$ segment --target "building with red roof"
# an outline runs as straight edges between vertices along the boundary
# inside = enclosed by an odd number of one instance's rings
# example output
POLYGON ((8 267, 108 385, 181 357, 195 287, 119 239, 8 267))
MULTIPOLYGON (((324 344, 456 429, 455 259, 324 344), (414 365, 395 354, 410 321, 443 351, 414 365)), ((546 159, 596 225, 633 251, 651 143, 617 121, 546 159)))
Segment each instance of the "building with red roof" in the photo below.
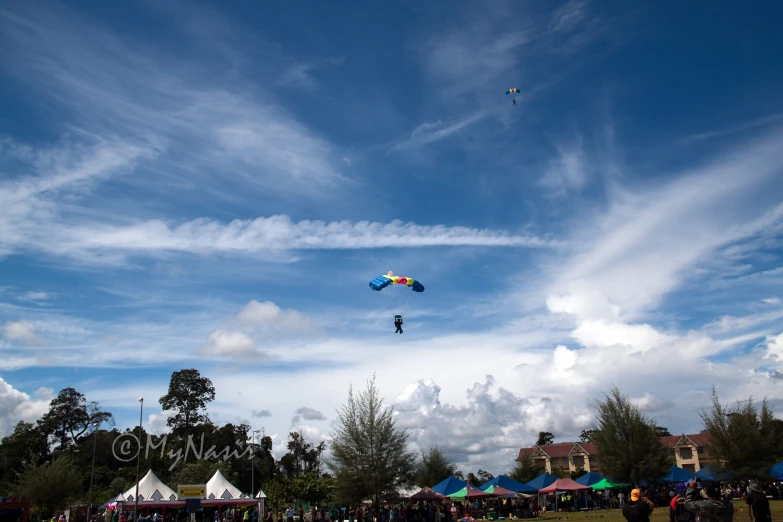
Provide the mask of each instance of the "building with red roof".
MULTIPOLYGON (((517 462, 529 457, 534 463, 544 466, 548 474, 558 470, 568 472, 573 472, 581 469, 601 473, 598 451, 594 444, 585 442, 561 442, 548 445, 538 445, 520 449, 517 462)), ((696 472, 713 461, 705 450, 706 442, 706 435, 702 434, 681 435, 661 437, 661 443, 672 451, 673 462, 678 466, 689 471, 696 472)))

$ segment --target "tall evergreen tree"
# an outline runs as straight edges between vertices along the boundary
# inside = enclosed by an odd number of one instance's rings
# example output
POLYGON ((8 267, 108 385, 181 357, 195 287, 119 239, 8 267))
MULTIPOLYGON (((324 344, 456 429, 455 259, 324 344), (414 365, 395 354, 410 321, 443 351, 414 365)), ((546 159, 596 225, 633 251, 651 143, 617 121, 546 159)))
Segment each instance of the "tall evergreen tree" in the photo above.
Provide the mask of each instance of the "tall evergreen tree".
POLYGON ((623 395, 614 386, 603 402, 598 400, 598 424, 593 429, 593 443, 597 445, 602 471, 615 480, 636 483, 642 480, 654 480, 665 475, 673 460, 669 451, 662 445, 656 432, 656 424, 645 416, 629 398, 623 395))
POLYGON ((400 488, 409 485, 415 471, 415 456, 407 451, 408 434, 403 430, 398 429, 393 414, 393 408, 384 406, 373 376, 366 388, 357 398, 350 387, 347 402, 338 413, 339 425, 333 435, 331 468, 335 471, 336 485, 342 498, 357 502, 371 497, 375 508, 379 507, 382 499, 395 497, 400 488))
POLYGON ((430 447, 428 451, 421 450, 420 459, 416 467, 416 475, 415 482, 418 487, 430 487, 436 484, 455 474, 456 466, 450 462, 442 451, 438 446, 430 447))
POLYGON ((761 408, 757 409, 752 398, 738 403, 733 407, 726 407, 721 404, 713 387, 712 396, 712 409, 700 413, 704 426, 704 432, 707 436, 707 451, 718 460, 721 470, 739 477, 757 476, 766 474, 771 466, 783 457, 783 426, 774 416, 772 409, 766 400, 762 401, 761 408))

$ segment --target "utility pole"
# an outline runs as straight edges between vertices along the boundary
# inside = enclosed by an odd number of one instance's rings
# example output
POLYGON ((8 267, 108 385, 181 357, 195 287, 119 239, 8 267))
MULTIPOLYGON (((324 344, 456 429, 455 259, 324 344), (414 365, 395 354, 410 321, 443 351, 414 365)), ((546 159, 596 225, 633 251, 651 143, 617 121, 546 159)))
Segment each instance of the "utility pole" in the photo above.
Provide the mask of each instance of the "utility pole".
POLYGON ((140 403, 140 413, 139 432, 138 436, 139 444, 139 449, 137 457, 136 484, 134 502, 134 522, 136 522, 139 520, 138 515, 138 507, 139 485, 139 477, 141 445, 142 428, 143 408, 143 398, 139 398, 138 400, 140 403))
POLYGON ((93 492, 94 475, 95 463, 97 440, 97 434, 100 423, 94 423, 94 442, 93 449, 91 470, 90 485, 89 498, 86 521, 89 522, 90 520, 92 508, 93 492))
POLYGON ((256 492, 255 494, 254 477, 254 470, 255 444, 255 440, 256 434, 260 432, 260 430, 254 430, 252 433, 252 441, 251 446, 253 446, 252 450, 251 459, 251 498, 255 498, 256 492))

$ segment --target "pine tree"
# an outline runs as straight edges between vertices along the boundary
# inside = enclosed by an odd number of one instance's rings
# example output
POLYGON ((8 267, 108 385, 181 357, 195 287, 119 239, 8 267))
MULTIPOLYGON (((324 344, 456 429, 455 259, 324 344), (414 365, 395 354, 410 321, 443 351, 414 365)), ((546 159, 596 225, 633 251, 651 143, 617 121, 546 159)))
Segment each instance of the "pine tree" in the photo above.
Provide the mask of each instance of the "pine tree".
POLYGON ((397 428, 392 409, 384 406, 373 376, 365 390, 355 397, 351 386, 347 402, 338 413, 339 425, 333 434, 332 449, 332 460, 329 464, 335 473, 337 489, 343 499, 357 502, 370 497, 377 509, 383 499, 395 497, 399 489, 411 483, 415 469, 415 456, 407 451, 408 433, 397 428))

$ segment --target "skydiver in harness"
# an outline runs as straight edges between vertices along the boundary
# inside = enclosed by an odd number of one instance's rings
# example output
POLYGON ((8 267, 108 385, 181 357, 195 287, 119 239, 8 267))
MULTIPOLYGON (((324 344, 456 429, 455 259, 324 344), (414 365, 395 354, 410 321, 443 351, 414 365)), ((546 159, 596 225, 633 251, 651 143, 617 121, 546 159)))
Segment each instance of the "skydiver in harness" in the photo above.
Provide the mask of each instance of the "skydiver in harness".
POLYGON ((512 101, 513 106, 516 106, 517 105, 515 97, 512 101))
POLYGON ((396 329, 395 333, 399 333, 402 334, 403 332, 402 328, 403 320, 401 315, 395 315, 394 318, 395 318, 394 323, 396 329))

